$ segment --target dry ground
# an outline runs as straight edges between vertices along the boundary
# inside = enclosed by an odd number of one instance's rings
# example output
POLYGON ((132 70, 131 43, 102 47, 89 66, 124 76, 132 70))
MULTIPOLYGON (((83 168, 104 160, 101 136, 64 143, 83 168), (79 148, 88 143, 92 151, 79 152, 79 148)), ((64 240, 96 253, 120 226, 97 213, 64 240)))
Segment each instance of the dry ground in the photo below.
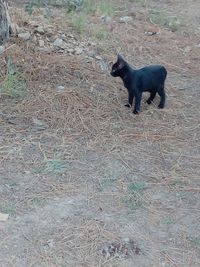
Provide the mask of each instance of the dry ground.
MULTIPOLYGON (((27 82, 28 90, 24 97, 16 100, 1 96, 0 133, 1 146, 0 187, 0 212, 9 214, 8 220, 0 223, 0 267, 77 266, 137 267, 162 266, 199 266, 200 258, 200 169, 199 136, 200 114, 199 110, 200 98, 199 62, 200 58, 199 35, 195 31, 199 26, 199 16, 195 21, 191 7, 195 13, 199 8, 199 0, 179 6, 180 1, 150 1, 167 14, 176 15, 183 19, 185 14, 189 9, 187 21, 193 21, 192 25, 182 25, 175 34, 165 27, 154 26, 148 18, 146 6, 139 1, 115 1, 117 11, 110 22, 106 23, 97 16, 88 16, 87 31, 81 35, 74 33, 78 39, 85 40, 91 37, 91 29, 102 28, 110 34, 106 40, 96 41, 96 45, 92 49, 107 62, 115 60, 116 52, 120 50, 131 63, 137 67, 153 63, 164 64, 169 72, 166 88, 167 94, 167 104, 164 110, 157 110, 158 98, 152 107, 144 103, 148 95, 143 96, 142 113, 137 117, 122 105, 127 96, 120 81, 111 77, 108 71, 101 71, 98 59, 88 59, 84 53, 78 56, 65 54, 39 52, 34 50, 33 44, 11 40, 16 44, 1 55, 1 65, 5 68, 4 57, 9 56, 21 70, 27 82), (119 22, 119 17, 124 15, 133 15, 133 20, 125 24, 119 22), (160 35, 147 36, 143 32, 158 28, 160 35), (57 90, 60 85, 64 86, 64 90, 57 90)), ((63 10, 59 10, 60 17, 54 16, 49 22, 68 34, 72 31, 68 24, 63 10)), ((15 11, 15 16, 18 23, 22 23, 23 17, 15 11)))

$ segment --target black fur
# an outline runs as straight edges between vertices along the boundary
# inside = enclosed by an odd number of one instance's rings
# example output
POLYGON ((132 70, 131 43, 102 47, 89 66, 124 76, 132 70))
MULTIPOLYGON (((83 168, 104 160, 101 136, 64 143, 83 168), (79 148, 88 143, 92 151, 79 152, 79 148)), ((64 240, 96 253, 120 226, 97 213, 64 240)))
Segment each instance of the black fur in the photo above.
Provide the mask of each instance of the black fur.
POLYGON ((136 70, 133 69, 122 57, 123 56, 118 55, 117 62, 112 65, 111 75, 114 77, 120 77, 123 81, 124 85, 128 91, 128 102, 125 106, 129 107, 132 106, 134 97, 135 97, 135 103, 133 113, 138 114, 140 111, 140 107, 142 95, 143 92, 146 91, 150 92, 150 96, 147 101, 148 104, 151 104, 157 93, 159 94, 160 98, 160 102, 158 108, 164 108, 165 102, 165 94, 164 85, 167 74, 165 67, 158 65, 152 65, 136 70))

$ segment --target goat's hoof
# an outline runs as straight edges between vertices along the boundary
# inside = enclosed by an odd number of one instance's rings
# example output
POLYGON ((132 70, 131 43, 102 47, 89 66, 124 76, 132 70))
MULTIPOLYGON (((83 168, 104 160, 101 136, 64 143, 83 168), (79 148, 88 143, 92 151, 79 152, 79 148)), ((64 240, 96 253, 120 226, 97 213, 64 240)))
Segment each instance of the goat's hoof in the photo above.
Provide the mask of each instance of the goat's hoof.
POLYGON ((135 110, 132 112, 135 114, 139 114, 139 111, 135 110))
POLYGON ((130 108, 132 106, 128 103, 123 106, 130 108))
POLYGON ((160 105, 159 103, 158 107, 159 109, 163 109, 164 107, 164 105, 160 105))

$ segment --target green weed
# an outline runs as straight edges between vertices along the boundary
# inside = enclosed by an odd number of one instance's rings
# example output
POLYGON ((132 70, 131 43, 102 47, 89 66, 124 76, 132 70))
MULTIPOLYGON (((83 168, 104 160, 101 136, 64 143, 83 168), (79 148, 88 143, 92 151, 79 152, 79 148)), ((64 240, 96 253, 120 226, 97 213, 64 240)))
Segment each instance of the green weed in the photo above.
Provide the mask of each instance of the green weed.
POLYGON ((134 194, 132 195, 131 195, 125 198, 125 202, 130 210, 133 211, 134 211, 139 208, 142 207, 142 202, 140 197, 139 196, 139 195, 134 194))
POLYGON ((11 204, 12 205, 7 205, 2 207, 1 210, 3 213, 7 214, 11 214, 15 212, 15 206, 11 204))
POLYGON ((126 197, 125 201, 127 204, 129 208, 129 209, 134 210, 138 209, 138 208, 142 207, 142 199, 141 195, 142 193, 141 191, 145 189, 145 184, 142 182, 134 182, 130 184, 129 184, 127 189, 128 189, 129 194, 128 197, 126 197))
POLYGON ((165 14, 164 14, 161 12, 154 9, 149 9, 148 14, 149 17, 152 22, 161 26, 164 26, 171 30, 173 32, 177 31, 181 23, 180 22, 176 17, 170 18, 165 14))
POLYGON ((55 174, 59 174, 63 172, 66 169, 62 161, 61 161, 57 159, 51 159, 53 160, 49 160, 46 162, 46 166, 45 170, 46 172, 50 172, 55 174))
POLYGON ((99 40, 104 40, 108 38, 108 32, 101 30, 100 30, 95 33, 95 37, 99 40))
POLYGON ((88 14, 96 15, 100 16, 103 15, 108 16, 112 16, 114 13, 115 9, 112 3, 108 3, 107 1, 99 1, 99 3, 95 3, 91 0, 84 0, 80 1, 77 0, 78 4, 75 0, 70 2, 74 2, 76 3, 72 3, 72 6, 70 7, 71 4, 66 6, 68 12, 74 12, 74 11, 83 13, 88 14))
POLYGON ((166 225, 169 225, 173 223, 174 222, 171 218, 167 218, 162 222, 166 225))
POLYGON ((14 64, 13 64, 11 59, 8 59, 7 62, 7 71, 6 76, 2 83, 0 85, 0 95, 4 95, 8 97, 13 98, 20 97, 24 95, 26 89, 24 80, 21 78, 14 64))
POLYGON ((186 182, 182 179, 180 178, 182 177, 176 177, 170 181, 170 185, 175 186, 181 186, 186 185, 186 182))
POLYGON ((40 8, 45 6, 46 5, 45 1, 41 0, 31 0, 26 4, 25 9, 25 11, 29 13, 27 14, 31 15, 33 12, 34 8, 40 8))
POLYGON ((95 13, 97 15, 112 16, 113 15, 115 10, 114 11, 114 6, 112 4, 105 1, 100 1, 100 3, 96 4, 96 8, 95 13))
POLYGON ((188 239, 191 245, 195 247, 200 248, 200 238, 198 237, 189 237, 188 239))
POLYGON ((147 3, 146 2, 148 1, 144 0, 130 0, 131 2, 136 3, 143 7, 146 7, 147 3))
POLYGON ((135 183, 131 183, 128 187, 129 192, 133 193, 136 192, 140 191, 144 189, 145 189, 145 184, 142 182, 133 182, 135 183))
POLYGON ((74 30, 78 33, 83 33, 85 31, 86 25, 86 15, 83 13, 77 14, 74 12, 70 14, 70 16, 71 24, 74 30))

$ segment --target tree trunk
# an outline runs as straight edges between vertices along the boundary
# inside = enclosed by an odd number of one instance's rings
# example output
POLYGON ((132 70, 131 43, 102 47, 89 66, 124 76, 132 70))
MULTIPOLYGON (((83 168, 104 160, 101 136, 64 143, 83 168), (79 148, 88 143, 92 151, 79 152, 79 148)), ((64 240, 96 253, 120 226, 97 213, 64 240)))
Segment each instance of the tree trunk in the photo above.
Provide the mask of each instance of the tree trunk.
POLYGON ((2 45, 9 37, 11 29, 11 25, 10 18, 8 11, 8 7, 7 2, 6 0, 0 0, 0 45, 2 45))

